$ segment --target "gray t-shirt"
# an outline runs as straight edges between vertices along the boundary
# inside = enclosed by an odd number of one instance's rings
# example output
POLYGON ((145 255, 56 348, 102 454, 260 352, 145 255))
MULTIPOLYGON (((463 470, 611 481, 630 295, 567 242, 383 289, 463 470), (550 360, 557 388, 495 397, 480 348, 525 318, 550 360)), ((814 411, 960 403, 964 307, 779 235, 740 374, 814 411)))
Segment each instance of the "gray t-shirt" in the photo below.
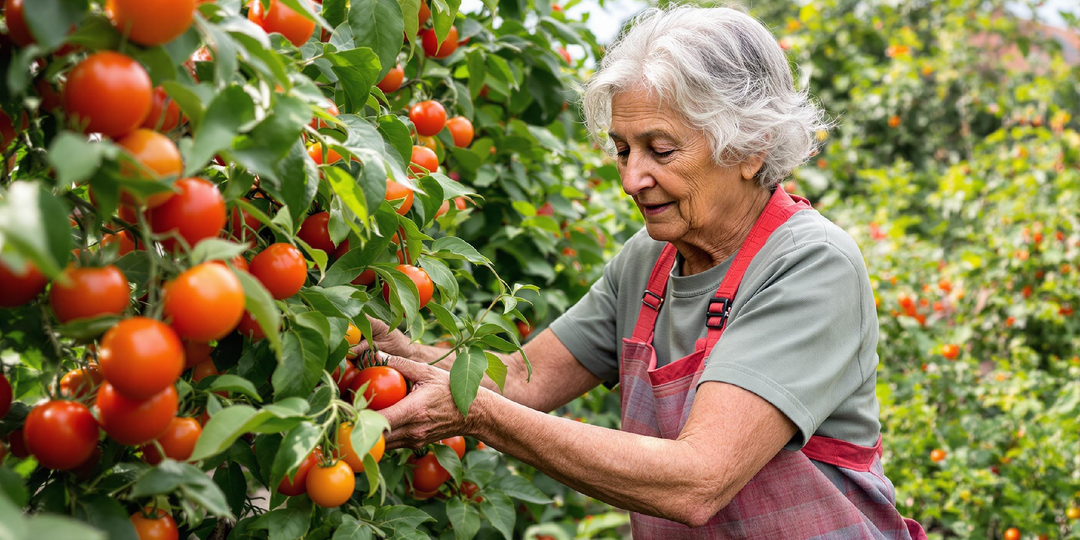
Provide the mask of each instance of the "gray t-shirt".
MULTIPOLYGON (((773 233, 748 267, 733 304, 726 330, 710 354, 700 382, 721 381, 749 390, 779 408, 799 429, 787 448, 800 449, 814 433, 865 446, 875 446, 879 435, 878 406, 876 386, 878 323, 871 285, 859 247, 847 233, 812 209, 796 213, 773 233)), ((583 298, 550 326, 554 333, 584 367, 608 383, 618 382, 622 339, 632 336, 647 281, 665 243, 654 240, 642 228, 606 266, 603 275, 583 298)), ((706 311, 734 257, 709 270, 690 276, 678 275, 683 261, 677 259, 655 327, 654 345, 658 367, 693 353, 696 341, 706 336, 706 311)))

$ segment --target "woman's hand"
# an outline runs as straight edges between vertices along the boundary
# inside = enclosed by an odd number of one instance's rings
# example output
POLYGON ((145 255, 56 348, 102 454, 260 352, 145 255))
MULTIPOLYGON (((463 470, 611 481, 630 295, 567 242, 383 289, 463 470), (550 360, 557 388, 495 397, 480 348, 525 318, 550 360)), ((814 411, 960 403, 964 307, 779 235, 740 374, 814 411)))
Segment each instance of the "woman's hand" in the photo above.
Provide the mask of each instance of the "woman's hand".
MULTIPOLYGON (((413 384, 411 390, 405 398, 392 406, 379 411, 389 422, 392 431, 386 436, 387 449, 406 448, 415 449, 451 436, 470 434, 475 415, 467 420, 459 411, 452 398, 448 372, 426 364, 393 356, 388 359, 387 365, 397 370, 413 384)), ((481 388, 480 393, 487 391, 481 388)))
MULTIPOLYGON (((409 338, 397 329, 391 331, 386 323, 373 317, 368 317, 372 330, 372 341, 376 349, 391 355, 413 358, 417 356, 414 352, 414 348, 409 338)), ((354 354, 358 355, 369 348, 369 341, 365 339, 351 349, 354 354)))

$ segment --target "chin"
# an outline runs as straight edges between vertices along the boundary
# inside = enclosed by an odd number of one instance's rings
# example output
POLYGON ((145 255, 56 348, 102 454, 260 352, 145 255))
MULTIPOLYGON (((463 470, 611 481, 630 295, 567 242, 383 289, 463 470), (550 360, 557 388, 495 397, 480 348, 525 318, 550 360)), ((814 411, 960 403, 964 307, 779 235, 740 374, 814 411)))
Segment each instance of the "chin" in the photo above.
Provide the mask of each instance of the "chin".
POLYGON ((664 242, 670 242, 678 240, 685 232, 683 228, 667 223, 656 223, 646 220, 646 228, 649 235, 653 240, 664 242))

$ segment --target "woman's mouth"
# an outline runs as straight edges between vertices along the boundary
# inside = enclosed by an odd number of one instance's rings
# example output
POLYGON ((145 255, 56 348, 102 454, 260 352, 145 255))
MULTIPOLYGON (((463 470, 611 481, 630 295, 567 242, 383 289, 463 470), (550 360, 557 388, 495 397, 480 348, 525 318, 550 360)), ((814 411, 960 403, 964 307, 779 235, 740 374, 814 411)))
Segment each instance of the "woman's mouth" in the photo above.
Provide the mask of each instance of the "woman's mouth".
POLYGON ((659 214, 663 212, 673 205, 673 202, 668 202, 668 203, 649 205, 643 204, 641 205, 643 213, 647 216, 654 216, 659 214))

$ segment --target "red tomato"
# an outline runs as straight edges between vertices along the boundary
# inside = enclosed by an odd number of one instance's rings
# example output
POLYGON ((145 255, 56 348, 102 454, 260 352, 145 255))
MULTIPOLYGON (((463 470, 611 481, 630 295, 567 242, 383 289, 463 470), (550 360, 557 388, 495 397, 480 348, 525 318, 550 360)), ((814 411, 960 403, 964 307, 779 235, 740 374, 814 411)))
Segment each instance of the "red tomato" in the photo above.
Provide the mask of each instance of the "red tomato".
POLYGON ((471 500, 478 503, 483 503, 483 497, 476 494, 479 489, 477 485, 468 481, 462 481, 460 489, 461 493, 466 500, 471 500))
MULTIPOLYGON (((323 152, 321 143, 315 143, 308 148, 308 153, 312 160, 318 165, 324 165, 323 152)), ((329 165, 341 160, 341 155, 333 149, 327 149, 325 163, 329 165)))
MULTIPOLYGON (((105 380, 97 363, 89 363, 86 368, 77 368, 66 373, 61 379, 59 386, 61 395, 75 399, 80 399, 89 394, 105 380)), ((0 414, 0 418, 4 415, 0 414)))
POLYGON ((204 342, 220 339, 236 328, 244 311, 245 295, 239 278, 229 269, 221 264, 213 263, 204 263, 187 270, 164 285, 163 316, 181 338, 204 342))
POLYGON ((4 417, 10 409, 11 403, 12 405, 13 393, 12 388, 7 378, 0 372, 0 420, 4 417))
MULTIPOLYGON (((419 296, 419 308, 425 307, 433 295, 434 289, 434 285, 426 271, 412 265, 400 264, 395 268, 409 276, 417 287, 419 296)), ((385 301, 389 302, 389 287, 384 283, 383 290, 383 296, 385 301)))
POLYGON ((135 529, 139 540, 179 540, 179 534, 177 525, 173 517, 164 510, 159 508, 146 507, 142 511, 131 514, 130 520, 135 529))
POLYGON ((173 384, 179 378, 184 366, 183 345, 173 329, 161 322, 152 319, 136 316, 121 321, 104 334, 99 352, 99 361, 104 378, 120 393, 129 398, 137 400, 150 398, 173 384))
MULTIPOLYGON (((235 240, 244 241, 249 238, 253 238, 262 225, 258 219, 236 205, 232 208, 230 221, 231 229, 230 237, 235 240)), ((241 196, 241 200, 249 202, 251 200, 241 196)))
POLYGON ((333 465, 325 466, 320 465, 312 468, 305 481, 307 493, 314 503, 325 508, 335 508, 347 502, 355 489, 355 479, 354 472, 345 461, 337 461, 333 465))
POLYGON ((180 108, 176 102, 169 98, 163 87, 159 86, 153 89, 151 101, 151 106, 148 115, 142 124, 142 128, 164 132, 172 131, 182 123, 180 108))
POLYGON ((572 59, 569 52, 565 48, 559 47, 557 50, 557 52, 562 59, 568 64, 572 64, 572 59))
POLYGON ((43 467, 56 470, 65 470, 74 468, 85 462, 97 447, 98 437, 98 425, 89 409, 80 403, 70 401, 52 400, 37 406, 27 415, 23 428, 23 438, 27 449, 43 467))
POLYGON ((430 9, 425 1, 421 0, 418 13, 418 28, 422 27, 429 19, 431 15, 430 9))
POLYGON ((432 451, 419 458, 411 458, 409 461, 415 465, 413 472, 413 488, 418 491, 426 492, 431 491, 436 491, 449 477, 449 473, 439 464, 435 455, 432 451))
POLYGON ((250 338, 254 341, 258 341, 263 339, 266 337, 265 333, 259 324, 249 313, 245 311, 237 327, 237 331, 242 335, 250 338))
POLYGON ((209 376, 216 376, 221 374, 217 369, 215 365, 211 359, 207 359, 195 366, 192 373, 192 382, 197 383, 209 376))
POLYGON ((33 84, 41 100, 41 108, 46 111, 53 111, 59 108, 62 104, 62 97, 61 92, 57 91, 55 87, 45 79, 41 78, 33 84))
POLYGON ((1003 535, 1003 540, 1020 540, 1021 536, 1019 529, 1013 527, 1006 530, 1003 535))
POLYGON ((50 304, 59 321, 64 322, 107 314, 120 314, 128 307, 130 290, 125 276, 117 267, 111 265, 101 268, 84 268, 68 267, 53 284, 50 290, 50 304))
MULTIPOLYGON (((295 46, 299 47, 309 40, 314 33, 316 25, 314 21, 295 11, 279 0, 271 0, 268 10, 264 12, 261 0, 253 0, 249 3, 248 19, 261 27, 268 33, 280 33, 295 46)), ((308 4, 314 12, 314 5, 308 0, 308 4)))
POLYGON ((407 387, 405 379, 396 369, 386 366, 372 366, 360 370, 353 381, 351 388, 355 394, 366 382, 368 387, 364 390, 363 396, 368 402, 368 408, 376 411, 387 408, 404 398, 407 393, 407 387))
MULTIPOLYGON (((202 427, 194 418, 182 417, 174 417, 165 432, 156 439, 164 451, 165 457, 179 461, 186 461, 191 455, 198 439, 202 432, 202 427)), ((156 445, 152 444, 147 444, 142 447, 143 459, 152 466, 161 462, 163 458, 156 445)))
MULTIPOLYGON (((177 147, 170 139, 159 133, 148 129, 137 129, 117 140, 117 145, 131 153, 135 160, 151 173, 161 177, 172 177, 179 176, 183 170, 183 162, 177 147)), ((171 192, 160 192, 149 196, 145 202, 147 208, 154 208, 160 206, 169 200, 175 194, 171 192)), ((121 165, 121 173, 127 177, 138 178, 144 177, 144 173, 133 166, 121 165)), ((128 205, 135 205, 138 198, 122 191, 121 202, 128 205)))
POLYGON ((26 445, 24 433, 24 428, 19 428, 11 432, 8 437, 8 443, 11 454, 17 458, 23 459, 29 456, 30 452, 26 445))
MULTIPOLYGON (((310 124, 310 128, 315 129, 325 128, 329 126, 325 121, 315 118, 310 124)), ((331 116, 337 117, 340 113, 340 112, 336 105, 332 101, 329 106, 325 109, 331 116)))
POLYGON ((458 44, 458 31, 455 26, 452 26, 448 34, 442 43, 438 43, 436 34, 434 29, 427 29, 421 32, 422 47, 426 56, 439 59, 446 58, 456 51, 458 44))
POLYGON ((453 449, 460 459, 463 459, 466 449, 466 442, 463 436, 456 436, 448 438, 439 441, 439 443, 449 446, 453 449))
POLYGON ((959 346, 954 344, 945 344, 942 348, 942 355, 947 359, 952 360, 958 357, 959 353, 959 346))
POLYGON ((204 361, 209 360, 214 347, 208 344, 204 343, 190 341, 184 340, 184 351, 185 365, 184 369, 188 369, 193 367, 204 361))
POLYGON ((360 275, 350 282, 354 285, 358 285, 362 287, 366 287, 371 284, 375 282, 375 271, 369 268, 360 273, 360 275))
POLYGON ((416 104, 411 107, 409 113, 409 117, 415 126, 418 134, 422 136, 434 136, 442 130, 446 123, 446 111, 442 104, 433 100, 428 100, 416 104))
POLYGON ((278 491, 283 494, 289 496, 298 496, 306 493, 306 481, 312 468, 317 464, 319 457, 317 451, 313 451, 309 456, 302 461, 299 467, 291 478, 287 476, 283 478, 278 487, 278 491))
POLYGON ((24 47, 36 41, 30 32, 25 20, 24 13, 24 0, 6 0, 5 5, 5 18, 8 30, 8 35, 19 47, 24 47))
POLYGON ((337 368, 332 374, 332 379, 334 379, 339 389, 339 393, 342 397, 347 395, 356 376, 359 371, 351 362, 347 362, 345 370, 342 374, 341 368, 337 368))
MULTIPOLYGON (((216 237, 224 227, 227 219, 224 199, 216 185, 199 178, 183 178, 175 182, 174 187, 179 191, 166 202, 160 206, 151 210, 148 215, 152 230, 158 234, 178 234, 191 248, 202 239, 216 237)), ((167 250, 174 251, 180 246, 175 237, 163 238, 161 243, 167 250)))
POLYGON ((532 328, 530 323, 526 321, 516 321, 516 325, 523 340, 528 338, 528 337, 532 332, 532 328))
POLYGON ((101 427, 109 436, 121 444, 130 445, 140 445, 155 439, 163 434, 175 416, 178 409, 178 396, 174 386, 169 386, 157 394, 145 400, 130 399, 120 394, 110 383, 106 382, 99 389, 95 404, 98 408, 101 427))
POLYGON ((427 147, 414 145, 412 150, 410 172, 416 175, 427 174, 424 172, 425 168, 428 173, 437 172, 439 164, 437 155, 434 151, 427 147))
POLYGON ((77 65, 69 73, 63 92, 64 107, 69 116, 77 118, 80 126, 85 126, 84 131, 88 133, 98 132, 110 137, 117 137, 130 132, 142 124, 150 110, 152 86, 150 78, 145 69, 131 57, 111 51, 93 53, 77 65))
POLYGON ((133 42, 145 46, 158 46, 172 41, 187 31, 193 20, 193 14, 196 7, 195 0, 107 0, 105 10, 114 27, 133 42))
POLYGON ((49 280, 30 262, 26 261, 21 271, 16 273, 0 261, 0 308, 14 308, 25 304, 37 297, 45 288, 49 280))
POLYGON ((118 255, 122 256, 132 252, 136 249, 136 244, 135 240, 130 232, 126 230, 122 230, 114 234, 104 234, 98 245, 103 248, 115 243, 119 243, 118 255))
POLYGON ((328 224, 330 216, 329 212, 324 211, 312 215, 305 219, 297 235, 302 240, 313 248, 322 250, 328 254, 333 253, 336 247, 330 236, 328 229, 328 224))
POLYGON ((400 215, 405 215, 412 206, 414 199, 414 194, 412 190, 405 186, 392 180, 387 180, 387 185, 385 199, 393 205, 395 201, 402 200, 396 211, 400 215))
POLYGON ((307 265, 305 259, 298 249, 287 243, 276 243, 269 246, 253 258, 250 263, 250 273, 264 285, 275 299, 282 300, 290 297, 297 293, 303 286, 307 276, 307 265))
POLYGON ((385 77, 375 85, 385 94, 393 92, 400 88, 404 80, 404 70, 400 63, 395 66, 395 67, 388 71, 385 77))
POLYGON ((474 128, 472 123, 465 117, 458 116, 448 120, 446 124, 447 129, 451 132, 455 146, 463 148, 470 145, 474 136, 474 128))

